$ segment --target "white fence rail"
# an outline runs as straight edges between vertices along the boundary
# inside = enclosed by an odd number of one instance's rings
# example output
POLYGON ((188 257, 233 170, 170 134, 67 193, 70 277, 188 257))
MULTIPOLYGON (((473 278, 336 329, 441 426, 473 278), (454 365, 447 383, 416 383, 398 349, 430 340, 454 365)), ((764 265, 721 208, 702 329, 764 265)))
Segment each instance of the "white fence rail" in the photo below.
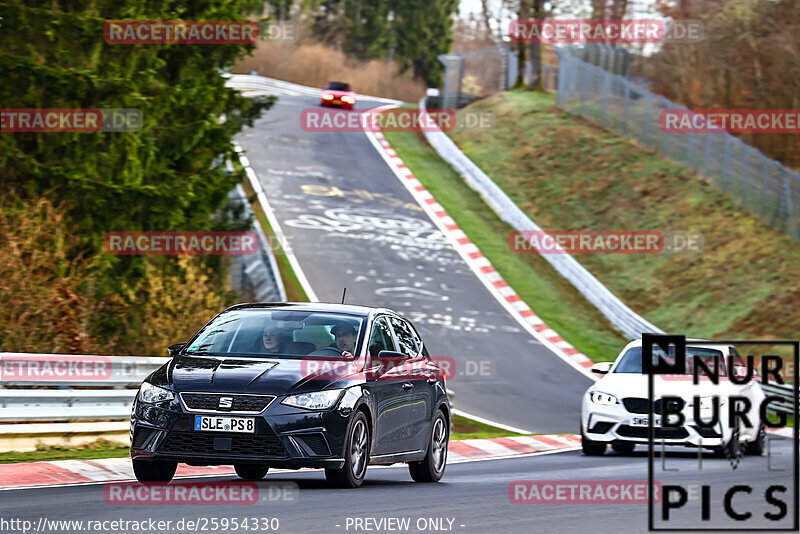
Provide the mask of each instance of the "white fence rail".
POLYGON ((794 412, 795 401, 794 386, 789 384, 780 385, 770 384, 762 384, 762 389, 767 396, 776 396, 781 398, 780 402, 770 402, 770 410, 777 413, 793 414, 794 412))
POLYGON ((3 352, 0 356, 0 423, 40 422, 111 421, 123 421, 129 419, 132 401, 141 382, 156 369, 167 362, 167 358, 149 357, 12 353, 3 352))

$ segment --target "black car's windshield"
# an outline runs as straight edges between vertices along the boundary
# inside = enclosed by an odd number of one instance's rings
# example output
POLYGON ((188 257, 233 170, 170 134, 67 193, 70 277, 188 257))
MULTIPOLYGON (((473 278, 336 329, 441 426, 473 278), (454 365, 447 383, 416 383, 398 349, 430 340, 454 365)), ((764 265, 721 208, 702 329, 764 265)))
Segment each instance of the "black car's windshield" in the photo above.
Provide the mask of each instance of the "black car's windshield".
POLYGON ((349 91, 351 90, 349 84, 340 82, 330 82, 327 86, 328 91, 329 90, 338 91, 349 91))
MULTIPOLYGON (((715 357, 719 359, 719 370, 720 376, 726 376, 725 363, 724 357, 720 351, 712 349, 692 347, 686 347, 686 367, 683 374, 692 374, 695 356, 699 357, 712 372, 715 368, 715 357)), ((633 347, 627 351, 615 369, 614 373, 642 373, 642 347, 633 347)), ((669 355, 659 348, 654 346, 653 351, 653 359, 655 364, 658 358, 662 358, 666 361, 674 361, 674 356, 669 355)), ((699 376, 705 375, 705 372, 701 366, 698 371, 699 376)))
POLYGON ((223 313, 206 326, 187 346, 186 353, 190 354, 226 356, 230 355, 298 358, 306 356, 330 358, 350 358, 357 353, 356 347, 360 339, 364 319, 357 316, 325 312, 282 310, 257 310, 247 309, 223 313))

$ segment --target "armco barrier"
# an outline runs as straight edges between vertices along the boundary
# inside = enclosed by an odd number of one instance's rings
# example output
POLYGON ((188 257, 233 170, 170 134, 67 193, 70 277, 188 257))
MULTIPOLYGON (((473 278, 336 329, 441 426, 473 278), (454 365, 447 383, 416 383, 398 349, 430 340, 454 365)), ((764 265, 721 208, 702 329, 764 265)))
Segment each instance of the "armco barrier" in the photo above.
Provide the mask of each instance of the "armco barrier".
MULTIPOLYGON (((111 366, 110 375, 102 380, 19 380, 12 376, 0 376, 0 452, 15 450, 34 450, 39 443, 67 445, 90 443, 100 438, 127 444, 129 419, 132 403, 141 382, 156 369, 167 362, 167 358, 145 357, 40 354, 18 353, 0 353, 0 365, 4 360, 44 362, 73 361, 77 358, 95 359, 111 366), (31 385, 40 386, 32 390, 31 385), (74 388, 92 386, 86 389, 74 388)), ((781 402, 771 404, 772 411, 790 413, 794 411, 794 394, 792 386, 762 385, 766 394, 781 397, 781 402)))
MULTIPOLYGON (((642 333, 664 333, 660 329, 642 317, 635 313, 569 254, 545 254, 541 256, 560 274, 565 278, 619 330, 629 339, 641 338, 642 333)), ((439 130, 435 131, 425 128, 424 135, 429 143, 443 159, 451 165, 462 177, 470 188, 476 191, 501 219, 518 231, 523 232, 531 231, 542 232, 541 228, 522 211, 502 190, 499 186, 464 154, 446 134, 439 130)), ((425 99, 420 100, 420 109, 425 113, 425 99)))

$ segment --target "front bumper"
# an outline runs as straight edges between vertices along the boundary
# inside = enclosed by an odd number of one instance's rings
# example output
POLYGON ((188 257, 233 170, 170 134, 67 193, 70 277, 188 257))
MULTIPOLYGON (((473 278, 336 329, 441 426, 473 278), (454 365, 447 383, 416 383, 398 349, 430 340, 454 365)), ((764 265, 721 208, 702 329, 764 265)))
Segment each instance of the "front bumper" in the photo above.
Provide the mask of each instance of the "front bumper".
POLYGON ((193 428, 196 415, 220 416, 225 414, 216 413, 188 412, 177 399, 158 406, 134 402, 131 421, 131 457, 138 460, 169 460, 192 465, 230 465, 238 463, 267 464, 271 466, 285 468, 318 467, 340 468, 344 463, 343 456, 344 442, 350 418, 350 411, 335 408, 324 411, 307 411, 283 405, 276 400, 263 413, 256 415, 229 414, 238 417, 253 417, 255 421, 255 434, 197 431, 193 428))
POLYGON ((351 103, 347 102, 337 99, 331 100, 322 100, 320 104, 324 107, 340 107, 348 109, 353 109, 355 103, 351 103))
MULTIPOLYGON (((647 425, 642 425, 640 420, 648 418, 648 413, 634 413, 629 411, 620 403, 610 406, 598 406, 585 397, 582 410, 581 429, 587 438, 593 441, 606 442, 620 441, 644 444, 649 443, 649 429, 647 425)), ((663 428, 656 426, 654 429, 655 445, 679 445, 699 447, 718 447, 727 443, 731 431, 722 423, 723 417, 715 428, 704 428, 695 423, 691 407, 683 412, 686 422, 679 428, 663 428)), ((656 413, 657 418, 662 417, 656 413)))

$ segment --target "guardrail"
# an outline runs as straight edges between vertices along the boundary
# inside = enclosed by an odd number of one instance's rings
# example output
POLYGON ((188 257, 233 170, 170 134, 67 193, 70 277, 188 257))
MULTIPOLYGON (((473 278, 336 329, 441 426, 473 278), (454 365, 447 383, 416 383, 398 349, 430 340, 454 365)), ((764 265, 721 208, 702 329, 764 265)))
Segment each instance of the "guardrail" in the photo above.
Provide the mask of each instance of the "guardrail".
POLYGON ((762 389, 767 396, 773 396, 780 397, 780 402, 770 403, 770 411, 778 413, 794 414, 795 399, 794 390, 794 386, 789 384, 780 385, 772 384, 761 384, 762 389))
MULTIPOLYGON (((259 253, 252 255, 231 256, 232 261, 236 268, 230 270, 233 287, 238 288, 241 295, 247 299, 252 298, 260 302, 278 302, 287 301, 286 292, 274 254, 272 245, 263 230, 260 223, 249 206, 245 192, 241 185, 237 184, 236 188, 230 194, 231 198, 238 200, 243 210, 245 217, 252 217, 252 229, 258 237, 259 245, 259 253)), ((241 162, 242 154, 237 151, 237 155, 241 162)), ((247 166, 242 162, 243 168, 247 166)))
POLYGON ((148 357, 11 353, 2 352, 0 359, 0 422, 7 423, 48 421, 55 422, 94 421, 123 421, 129 418, 132 401, 141 382, 151 373, 166 362, 168 358, 148 357))
MULTIPOLYGON (((643 333, 663 333, 663 331, 633 311, 569 254, 547 254, 541 255, 555 270, 565 278, 619 330, 630 339, 640 338, 643 333)), ((424 131, 425 138, 438 154, 460 174, 469 187, 476 191, 500 218, 518 231, 523 232, 531 231, 542 232, 541 228, 518 207, 493 180, 465 155, 447 135, 440 130, 432 131, 428 127, 424 131)), ((422 113, 426 114, 425 97, 419 103, 422 113)))
MULTIPOLYGON (((74 443, 89 443, 101 437, 125 443, 128 439, 127 422, 130 416, 131 406, 139 385, 149 374, 168 361, 167 358, 149 357, 14 353, 2 352, 0 356, 0 446, 0 452, 11 450, 33 450, 40 441, 53 444, 74 443), (92 369, 100 369, 103 373, 92 378, 74 379, 55 378, 59 372, 68 372, 70 362, 74 365, 88 365, 92 369)), ((781 401, 770 405, 771 411, 792 414, 794 410, 794 394, 792 385, 761 385, 766 394, 780 397, 781 401)))

